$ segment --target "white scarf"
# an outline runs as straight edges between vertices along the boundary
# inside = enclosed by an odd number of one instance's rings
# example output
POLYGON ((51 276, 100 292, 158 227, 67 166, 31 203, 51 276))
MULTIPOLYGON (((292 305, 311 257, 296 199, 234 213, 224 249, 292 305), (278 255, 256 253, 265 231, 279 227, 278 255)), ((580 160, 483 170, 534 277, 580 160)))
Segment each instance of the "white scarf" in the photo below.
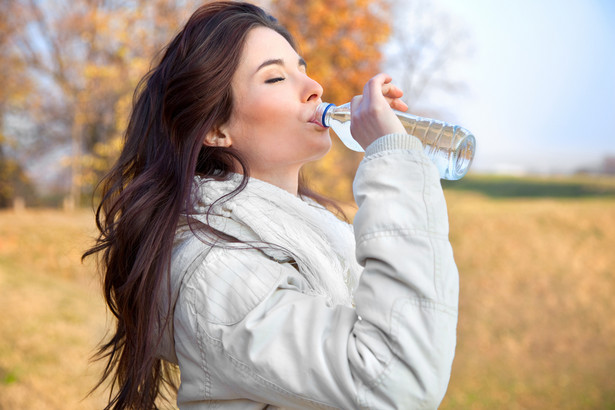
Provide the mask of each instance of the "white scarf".
POLYGON ((326 297, 329 304, 352 305, 352 295, 358 283, 358 279, 362 270, 355 257, 355 241, 351 225, 340 220, 324 207, 309 199, 304 200, 278 187, 251 177, 246 187, 238 194, 227 200, 216 202, 219 198, 229 193, 238 186, 243 177, 237 174, 232 174, 230 180, 222 181, 195 177, 196 215, 190 215, 196 219, 249 245, 253 245, 270 257, 280 262, 295 261, 299 271, 307 280, 313 289, 311 293, 326 297), (206 212, 211 206, 210 216, 206 219, 206 212))

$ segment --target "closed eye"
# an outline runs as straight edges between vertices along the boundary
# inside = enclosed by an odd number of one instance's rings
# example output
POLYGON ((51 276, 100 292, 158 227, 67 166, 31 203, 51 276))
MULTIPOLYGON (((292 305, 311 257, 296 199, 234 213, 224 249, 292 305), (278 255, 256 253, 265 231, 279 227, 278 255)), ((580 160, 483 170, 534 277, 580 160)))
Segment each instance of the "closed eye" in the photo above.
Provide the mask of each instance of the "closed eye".
POLYGON ((265 83, 272 84, 272 83, 276 83, 284 80, 284 78, 282 77, 276 77, 278 78, 274 78, 266 80, 265 83))

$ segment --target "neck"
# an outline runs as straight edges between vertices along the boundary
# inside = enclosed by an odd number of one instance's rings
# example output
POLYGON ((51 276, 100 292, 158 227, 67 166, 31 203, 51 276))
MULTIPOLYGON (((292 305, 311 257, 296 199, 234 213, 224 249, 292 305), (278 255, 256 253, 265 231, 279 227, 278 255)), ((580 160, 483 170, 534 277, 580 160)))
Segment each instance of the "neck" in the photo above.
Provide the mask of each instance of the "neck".
POLYGON ((295 196, 298 196, 299 169, 294 169, 288 172, 284 172, 269 170, 258 170, 250 169, 250 176, 271 184, 285 190, 295 196))
POLYGON ((298 174, 293 177, 286 177, 282 175, 277 174, 271 175, 263 175, 253 174, 254 177, 283 189, 295 196, 299 195, 298 194, 298 174))

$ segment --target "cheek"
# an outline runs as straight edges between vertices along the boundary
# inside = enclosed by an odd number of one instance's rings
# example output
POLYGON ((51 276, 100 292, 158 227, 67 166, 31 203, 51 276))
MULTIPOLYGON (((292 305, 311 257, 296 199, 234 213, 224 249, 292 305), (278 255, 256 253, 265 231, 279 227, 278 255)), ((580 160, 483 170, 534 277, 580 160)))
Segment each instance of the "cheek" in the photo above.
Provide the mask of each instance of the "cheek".
POLYGON ((269 154, 279 145, 277 140, 279 132, 275 129, 276 121, 269 116, 262 115, 264 112, 246 111, 236 115, 228 130, 235 148, 247 158, 260 158, 269 154))
POLYGON ((246 135, 262 132, 262 130, 274 126, 280 119, 280 112, 279 107, 276 108, 269 99, 243 99, 235 114, 235 121, 237 125, 236 130, 246 135))

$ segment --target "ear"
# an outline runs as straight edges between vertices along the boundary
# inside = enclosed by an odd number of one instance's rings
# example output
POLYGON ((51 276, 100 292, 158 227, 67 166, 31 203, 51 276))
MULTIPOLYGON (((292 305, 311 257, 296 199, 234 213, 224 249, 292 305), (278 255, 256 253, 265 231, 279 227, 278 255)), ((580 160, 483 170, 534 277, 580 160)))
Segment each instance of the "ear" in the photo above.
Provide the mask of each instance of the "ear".
POLYGON ((214 128, 207 134, 204 140, 204 145, 214 147, 229 147, 233 144, 231 138, 228 134, 224 128, 214 128))

